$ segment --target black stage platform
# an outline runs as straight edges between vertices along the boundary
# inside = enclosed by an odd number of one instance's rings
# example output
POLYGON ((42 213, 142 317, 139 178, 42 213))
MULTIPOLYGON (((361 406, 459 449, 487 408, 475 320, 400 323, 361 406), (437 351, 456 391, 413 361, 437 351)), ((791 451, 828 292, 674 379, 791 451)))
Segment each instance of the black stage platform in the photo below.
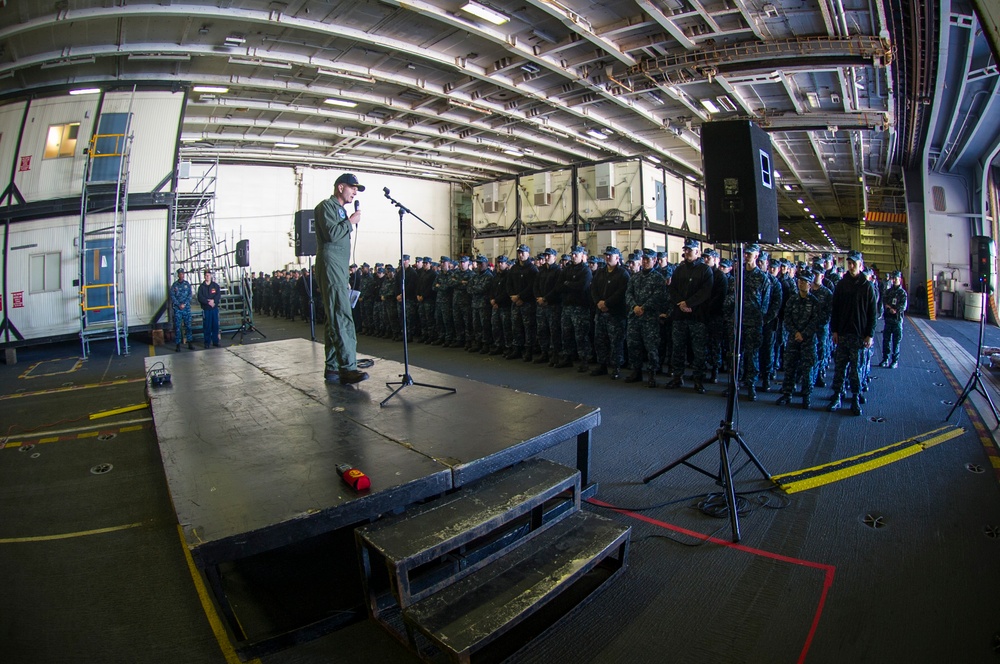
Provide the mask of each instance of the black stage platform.
MULTIPOLYGON (((358 566, 353 562, 353 526, 464 485, 565 441, 577 437, 577 461, 585 487, 589 481, 591 430, 600 423, 600 409, 411 367, 415 380, 457 389, 455 394, 410 385, 383 408, 378 403, 392 391, 385 385, 400 378, 404 365, 378 358, 368 381, 354 386, 327 385, 323 379, 324 346, 301 338, 146 359, 147 372, 161 361, 172 376, 171 385, 150 388, 150 401, 169 490, 189 552, 205 573, 240 655, 253 656, 305 639, 364 616, 358 580, 358 566), (280 601, 274 588, 264 591, 252 587, 267 567, 300 569, 305 590, 327 583, 332 595, 311 613, 302 610, 303 596, 291 598, 292 609, 281 613, 269 605, 280 601), (335 467, 344 463, 363 470, 371 479, 372 489, 357 495, 340 479, 335 467), (310 547, 328 557, 317 575, 326 575, 324 582, 309 572, 310 547), (337 573, 321 570, 338 557, 342 562, 337 573), (288 615, 297 615, 298 624, 288 624, 288 615)), ((280 581, 286 589, 296 585, 289 577, 280 581)))

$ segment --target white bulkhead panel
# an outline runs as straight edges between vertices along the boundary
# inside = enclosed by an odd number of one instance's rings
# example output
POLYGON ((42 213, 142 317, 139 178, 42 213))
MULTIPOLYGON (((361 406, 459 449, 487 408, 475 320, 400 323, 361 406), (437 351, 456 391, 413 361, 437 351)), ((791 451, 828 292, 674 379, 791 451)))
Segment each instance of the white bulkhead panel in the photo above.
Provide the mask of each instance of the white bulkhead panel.
POLYGON ((97 112, 98 95, 71 97, 67 95, 31 101, 18 156, 14 181, 27 203, 80 195, 86 163, 85 149, 91 133, 97 112), (58 133, 63 127, 63 136, 50 139, 50 134, 58 133), (46 146, 56 153, 46 157, 46 146))
MULTIPOLYGON (((183 92, 157 91, 138 91, 133 95, 129 90, 106 94, 101 113, 132 113, 131 137, 132 141, 129 165, 129 193, 149 193, 175 169, 178 130, 183 113, 183 92)), ((160 190, 166 192, 171 190, 169 183, 160 190)))
POLYGON ((149 325, 155 313, 166 300, 168 290, 167 241, 169 210, 129 210, 126 231, 126 287, 129 328, 149 325))
POLYGON ((13 224, 9 227, 11 236, 8 249, 7 282, 8 300, 3 304, 12 324, 27 340, 78 332, 80 310, 79 289, 73 282, 79 278, 79 253, 76 245, 79 227, 79 218, 62 217, 13 224))
POLYGON ((18 144, 18 138, 21 128, 22 121, 27 103, 23 101, 17 101, 0 106, 0 184, 0 189, 6 188, 11 179, 12 169, 18 168, 21 164, 15 162, 15 154, 18 144))

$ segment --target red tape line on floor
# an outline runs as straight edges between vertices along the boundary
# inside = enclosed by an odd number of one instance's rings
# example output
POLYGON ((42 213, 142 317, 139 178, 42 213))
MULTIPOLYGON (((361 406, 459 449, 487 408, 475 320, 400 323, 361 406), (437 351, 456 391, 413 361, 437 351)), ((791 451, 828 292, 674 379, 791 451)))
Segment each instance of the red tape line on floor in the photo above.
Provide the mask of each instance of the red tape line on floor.
POLYGON ((599 506, 611 509, 622 514, 656 526, 692 537, 737 550, 782 562, 822 570, 824 574, 824 580, 822 590, 812 622, 798 659, 798 664, 802 664, 805 660, 816 633, 829 591, 832 586, 835 573, 835 567, 831 565, 809 561, 771 552, 724 540, 661 521, 641 514, 617 508, 613 505, 590 497, 587 502, 599 506))

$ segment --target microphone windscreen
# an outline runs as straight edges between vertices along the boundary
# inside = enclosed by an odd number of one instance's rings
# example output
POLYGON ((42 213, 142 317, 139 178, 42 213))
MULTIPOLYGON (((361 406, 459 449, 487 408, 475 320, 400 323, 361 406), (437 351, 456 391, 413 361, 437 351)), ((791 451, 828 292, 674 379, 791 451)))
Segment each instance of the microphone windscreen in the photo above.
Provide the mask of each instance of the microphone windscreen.
POLYGON ((360 206, 360 202, 359 200, 355 200, 354 203, 354 208, 355 212, 359 211, 360 206))

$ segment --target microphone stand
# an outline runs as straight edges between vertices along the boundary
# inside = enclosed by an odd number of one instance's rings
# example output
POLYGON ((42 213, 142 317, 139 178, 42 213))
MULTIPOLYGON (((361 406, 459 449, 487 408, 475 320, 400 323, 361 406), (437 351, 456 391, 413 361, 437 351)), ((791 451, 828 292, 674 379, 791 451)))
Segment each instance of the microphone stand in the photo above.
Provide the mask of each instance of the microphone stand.
POLYGON ((407 386, 413 385, 446 391, 450 393, 457 393, 455 388, 446 387, 417 382, 413 381, 409 371, 408 348, 408 335, 406 319, 407 300, 406 295, 406 269, 403 265, 404 246, 403 223, 404 216, 408 213, 433 231, 433 227, 402 204, 391 197, 389 188, 383 187, 384 196, 398 209, 400 229, 400 259, 401 281, 402 326, 403 346, 404 373, 400 375, 401 380, 397 382, 386 382, 387 387, 398 386, 393 392, 380 403, 380 407, 384 407, 387 403, 407 386))

